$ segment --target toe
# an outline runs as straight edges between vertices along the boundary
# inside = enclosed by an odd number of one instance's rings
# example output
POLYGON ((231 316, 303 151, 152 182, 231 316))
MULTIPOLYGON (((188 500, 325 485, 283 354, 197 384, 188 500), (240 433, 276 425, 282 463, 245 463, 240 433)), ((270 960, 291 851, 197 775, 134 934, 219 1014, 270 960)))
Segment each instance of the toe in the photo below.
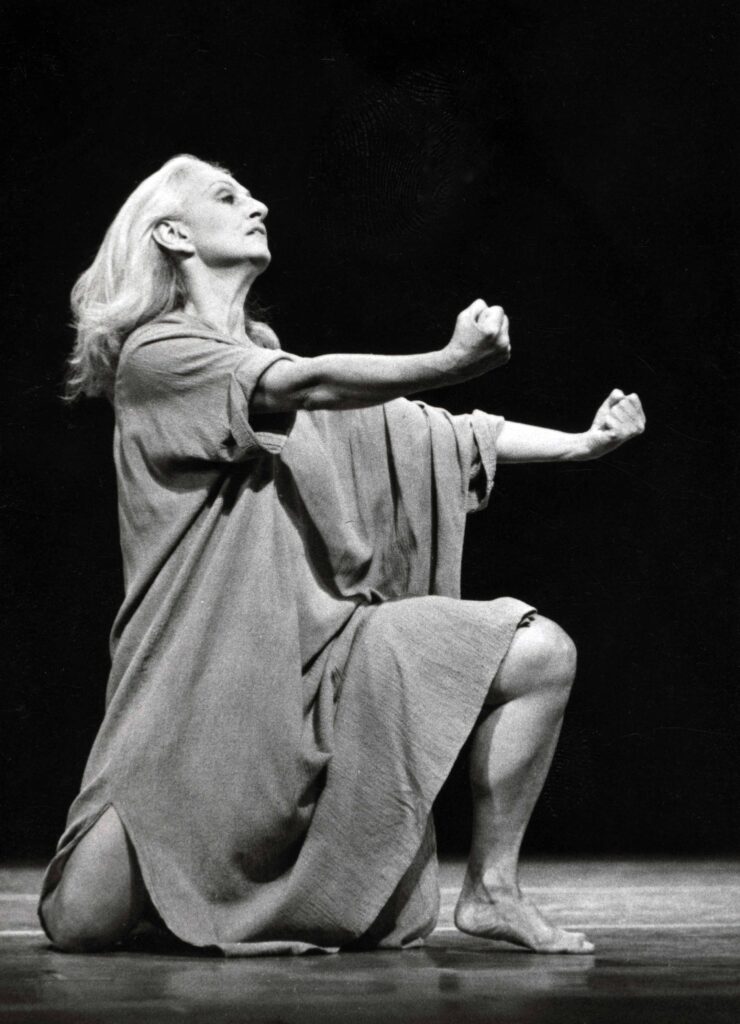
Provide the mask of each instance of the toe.
POLYGON ((571 933, 570 937, 571 941, 571 951, 579 953, 590 953, 594 951, 594 944, 587 939, 584 933, 571 933))

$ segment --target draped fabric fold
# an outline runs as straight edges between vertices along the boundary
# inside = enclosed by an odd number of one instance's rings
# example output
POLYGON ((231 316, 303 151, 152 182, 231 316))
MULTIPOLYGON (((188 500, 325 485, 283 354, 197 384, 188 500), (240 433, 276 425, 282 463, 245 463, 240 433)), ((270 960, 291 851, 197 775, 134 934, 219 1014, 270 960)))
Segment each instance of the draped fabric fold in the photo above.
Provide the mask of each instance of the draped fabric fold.
POLYGON ((135 848, 149 893, 165 924, 182 940, 237 955, 362 945, 401 946, 420 941, 435 925, 438 895, 431 805, 479 713, 491 681, 528 606, 510 597, 476 603, 458 599, 465 514, 487 503, 495 469, 495 442, 502 420, 479 412, 463 417, 405 399, 351 412, 301 412, 294 416, 251 417, 248 403, 261 374, 288 353, 225 337, 199 320, 174 312, 135 331, 124 346, 117 379, 115 440, 125 597, 113 628, 106 712, 57 853, 46 874, 44 894, 57 883, 71 850, 107 806, 115 806, 135 848))

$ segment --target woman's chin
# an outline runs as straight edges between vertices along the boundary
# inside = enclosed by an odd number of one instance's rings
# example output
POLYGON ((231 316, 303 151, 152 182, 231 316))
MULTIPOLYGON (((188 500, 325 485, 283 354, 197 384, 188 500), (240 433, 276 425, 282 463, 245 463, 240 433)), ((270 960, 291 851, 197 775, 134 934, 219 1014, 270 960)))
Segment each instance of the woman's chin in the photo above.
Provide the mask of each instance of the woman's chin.
POLYGON ((266 244, 261 246, 252 248, 246 256, 245 261, 261 271, 265 270, 269 265, 271 261, 271 254, 266 244))

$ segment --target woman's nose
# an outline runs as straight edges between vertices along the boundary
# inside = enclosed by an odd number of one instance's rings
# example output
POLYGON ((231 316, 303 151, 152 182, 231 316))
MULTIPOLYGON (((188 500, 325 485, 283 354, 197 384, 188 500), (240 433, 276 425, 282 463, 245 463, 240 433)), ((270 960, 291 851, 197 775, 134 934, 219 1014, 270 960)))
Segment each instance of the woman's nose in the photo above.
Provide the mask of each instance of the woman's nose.
POLYGON ((250 205, 249 216, 251 220, 257 218, 264 220, 268 214, 268 207, 262 202, 251 197, 248 201, 250 205))

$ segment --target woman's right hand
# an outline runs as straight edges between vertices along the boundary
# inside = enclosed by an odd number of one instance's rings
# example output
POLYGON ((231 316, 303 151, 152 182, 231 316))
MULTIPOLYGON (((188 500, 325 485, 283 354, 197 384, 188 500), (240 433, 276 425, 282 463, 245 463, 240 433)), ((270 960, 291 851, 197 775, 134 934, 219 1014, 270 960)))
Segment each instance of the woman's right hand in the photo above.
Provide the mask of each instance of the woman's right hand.
POLYGON ((443 351, 452 373, 464 379, 477 376, 507 363, 510 357, 509 320, 501 306, 488 306, 482 299, 478 299, 458 315, 452 337, 443 351))

